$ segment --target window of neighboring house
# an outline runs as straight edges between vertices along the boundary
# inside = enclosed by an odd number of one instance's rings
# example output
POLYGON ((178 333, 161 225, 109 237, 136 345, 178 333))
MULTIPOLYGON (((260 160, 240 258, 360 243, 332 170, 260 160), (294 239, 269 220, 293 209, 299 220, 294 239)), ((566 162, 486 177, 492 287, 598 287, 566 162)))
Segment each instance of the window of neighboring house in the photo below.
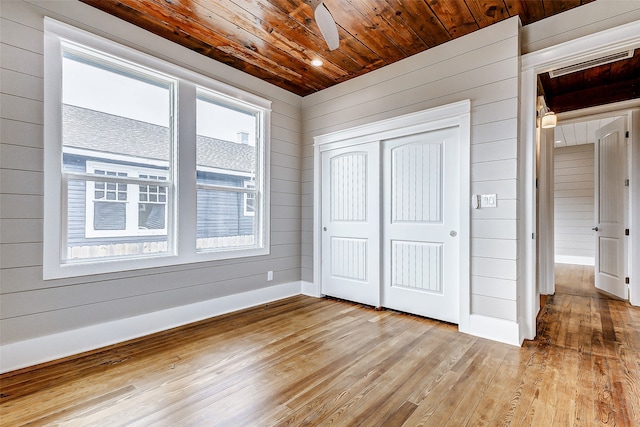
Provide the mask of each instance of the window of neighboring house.
POLYGON ((268 171, 267 157, 269 138, 270 102, 193 72, 50 19, 45 18, 45 203, 43 272, 46 279, 259 255, 269 254, 268 171))
MULTIPOLYGON (((244 195, 244 210, 243 214, 246 216, 255 216, 255 210, 256 194, 253 192, 245 192, 244 195)), ((245 181, 244 185, 246 189, 251 190, 255 189, 255 181, 245 181)))
POLYGON ((113 164, 93 162, 87 162, 87 172, 106 177, 112 181, 87 181, 85 232, 87 238, 124 237, 130 237, 150 235, 167 235, 167 213, 168 191, 166 174, 156 170, 113 164), (129 177, 136 177, 146 182, 136 185, 118 182, 129 177))

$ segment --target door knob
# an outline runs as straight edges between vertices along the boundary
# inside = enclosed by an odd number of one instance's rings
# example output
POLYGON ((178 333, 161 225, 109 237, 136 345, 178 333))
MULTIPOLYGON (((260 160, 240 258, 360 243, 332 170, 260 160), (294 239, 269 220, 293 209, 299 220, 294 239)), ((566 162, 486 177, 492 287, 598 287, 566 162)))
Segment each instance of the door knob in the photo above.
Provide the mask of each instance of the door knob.
POLYGON ((593 227, 592 230, 597 232, 599 229, 597 226, 595 227, 593 227))
POLYGON ((457 232, 455 230, 451 230, 453 231, 450 231, 450 236, 453 237, 457 236, 457 232))
POLYGON ((326 231, 327 231, 327 227, 324 227, 323 230, 326 231))

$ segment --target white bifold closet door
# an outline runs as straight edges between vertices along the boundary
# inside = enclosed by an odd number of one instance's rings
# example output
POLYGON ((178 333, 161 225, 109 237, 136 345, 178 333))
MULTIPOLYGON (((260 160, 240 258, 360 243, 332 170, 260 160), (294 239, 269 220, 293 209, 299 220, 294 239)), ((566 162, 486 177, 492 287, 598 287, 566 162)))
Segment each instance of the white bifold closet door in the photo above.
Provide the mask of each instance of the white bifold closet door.
POLYGON ((376 307, 380 306, 380 274, 379 261, 380 257, 379 236, 379 146, 376 142, 357 146, 322 152, 322 293, 376 307))
POLYGON ((459 296, 460 240, 458 236, 460 229, 459 127, 454 127, 383 141, 383 192, 384 196, 382 226, 383 279, 382 306, 455 323, 459 323, 459 296))

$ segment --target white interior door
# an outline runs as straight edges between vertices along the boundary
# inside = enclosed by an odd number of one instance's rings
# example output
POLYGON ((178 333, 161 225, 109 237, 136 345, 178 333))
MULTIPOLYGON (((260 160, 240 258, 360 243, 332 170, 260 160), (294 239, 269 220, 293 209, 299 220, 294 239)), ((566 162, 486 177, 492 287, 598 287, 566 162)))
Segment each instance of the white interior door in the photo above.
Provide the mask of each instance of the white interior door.
POLYGON ((383 205, 383 289, 382 300, 383 306, 454 323, 459 323, 460 251, 460 182, 459 159, 460 141, 458 126, 390 140, 383 141, 383 191, 385 195, 383 205))
POLYGON ((595 256, 595 287, 623 299, 628 299, 628 291, 625 279, 624 262, 625 258, 624 229, 625 218, 624 205, 626 170, 626 141, 625 137, 626 121, 623 117, 596 131, 595 154, 595 224, 594 229, 596 233, 595 256))
POLYGON ((322 152, 322 293, 332 296, 375 306, 380 306, 380 297, 379 202, 379 146, 376 142, 352 147, 322 152))

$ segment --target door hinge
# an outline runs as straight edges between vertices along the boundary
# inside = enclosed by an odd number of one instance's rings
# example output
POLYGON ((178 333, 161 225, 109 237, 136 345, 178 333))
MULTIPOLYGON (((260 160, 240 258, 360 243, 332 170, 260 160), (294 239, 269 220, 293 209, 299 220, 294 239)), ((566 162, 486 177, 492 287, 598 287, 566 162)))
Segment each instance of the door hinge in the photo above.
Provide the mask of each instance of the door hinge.
POLYGON ((629 277, 625 277, 625 284, 630 284, 630 280, 629 277))
POLYGON ((625 229, 625 236, 629 236, 630 235, 630 231, 627 227, 627 229, 625 229))
POLYGON ((538 189, 539 189, 540 185, 540 180, 537 178, 535 181, 535 188, 538 189))
POLYGON ((630 137, 630 133, 631 132, 627 131, 625 133, 625 138, 629 138, 630 137))
POLYGON ((629 187, 630 183, 630 180, 629 179, 625 179, 624 183, 625 187, 629 187))

